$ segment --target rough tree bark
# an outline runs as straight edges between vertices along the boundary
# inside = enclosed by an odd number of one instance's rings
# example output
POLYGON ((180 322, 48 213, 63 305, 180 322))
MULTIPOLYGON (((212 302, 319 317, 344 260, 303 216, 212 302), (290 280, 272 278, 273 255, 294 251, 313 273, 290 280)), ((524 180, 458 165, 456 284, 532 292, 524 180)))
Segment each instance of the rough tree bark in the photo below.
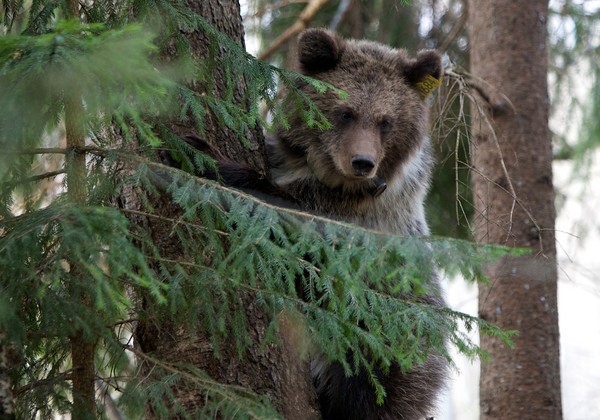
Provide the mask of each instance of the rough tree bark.
MULTIPOLYGON (((252 326, 252 344, 243 361, 238 359, 233 343, 223 345, 220 359, 214 358, 211 343, 200 330, 193 338, 186 334, 183 327, 175 325, 156 324, 156 320, 141 320, 136 331, 136 341, 141 350, 169 363, 185 362, 205 371, 214 379, 222 383, 239 385, 271 398, 284 417, 290 419, 307 419, 318 418, 316 398, 310 379, 307 362, 299 360, 298 329, 290 319, 280 322, 280 346, 270 345, 261 350, 258 344, 265 334, 268 318, 260 309, 252 297, 245 297, 248 318, 252 326)), ((223 127, 210 116, 206 122, 203 139, 216 146, 227 156, 235 160, 247 163, 262 172, 266 171, 263 135, 259 127, 248 135, 251 148, 245 148, 233 132, 223 127)), ((201 0, 187 3, 190 8, 206 18, 209 23, 244 47, 244 35, 238 0, 201 0)), ((181 248, 171 233, 172 225, 153 218, 138 218, 137 222, 142 224, 151 234, 155 244, 159 246, 164 257, 178 260, 182 258, 181 248)), ((196 389, 175 389, 177 399, 189 410, 203 405, 204 396, 196 389)), ((208 55, 208 38, 200 31, 193 31, 185 34, 191 42, 196 57, 200 59, 208 55)), ((154 205, 156 210, 161 216, 177 218, 181 211, 165 197, 154 205)), ((122 206, 132 209, 139 207, 139 191, 129 191, 121 196, 122 206)), ((215 95, 222 95, 225 90, 225 75, 219 69, 215 77, 215 95)), ((173 128, 182 135, 195 133, 194 126, 178 126, 173 128)), ((242 80, 237 87, 236 100, 241 102, 245 85, 242 80)), ((194 86, 201 94, 203 87, 194 86)), ((147 366, 147 373, 153 366, 147 366)))
MULTIPOLYGON (((85 147, 85 132, 83 106, 81 96, 81 91, 75 83, 70 94, 65 100, 65 133, 67 149, 73 150, 73 156, 67 160, 67 193, 69 201, 76 205, 86 205, 88 198, 86 179, 87 175, 86 164, 86 155, 80 151, 85 147)), ((83 331, 78 331, 70 337, 71 347, 71 357, 73 373, 72 378, 72 392, 73 396, 72 417, 76 419, 93 419, 96 415, 95 386, 95 343, 85 339, 83 331)), ((74 262, 70 262, 70 290, 73 298, 78 298, 83 305, 89 306, 91 302, 91 297, 82 291, 76 283, 86 281, 79 267, 74 262)), ((68 5, 72 18, 79 19, 81 5, 75 0, 69 0, 68 5)))
POLYGON ((5 334, 0 330, 0 420, 14 420, 14 413, 12 389, 9 372, 11 365, 9 361, 9 346, 5 341, 5 334))
POLYGON ((513 351, 493 337, 482 337, 482 347, 492 355, 492 362, 482 364, 480 384, 481 419, 560 419, 562 415, 561 404, 557 299, 557 274, 554 223, 555 218, 551 142, 548 126, 547 59, 546 29, 548 0, 534 0, 526 2, 508 2, 501 0, 469 0, 469 34, 471 53, 471 72, 485 83, 485 114, 474 110, 472 151, 474 166, 473 184, 476 209, 476 237, 479 242, 532 248, 530 257, 505 258, 488 268, 490 287, 481 286, 479 294, 479 316, 506 329, 519 330, 513 351))

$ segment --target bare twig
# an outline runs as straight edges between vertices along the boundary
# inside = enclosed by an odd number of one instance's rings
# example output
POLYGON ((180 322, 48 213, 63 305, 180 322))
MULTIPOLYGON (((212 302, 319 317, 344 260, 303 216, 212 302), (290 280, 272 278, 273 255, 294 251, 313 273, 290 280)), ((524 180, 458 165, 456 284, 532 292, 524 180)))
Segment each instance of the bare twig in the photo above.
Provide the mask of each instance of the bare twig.
MULTIPOLYGON (((535 229, 541 232, 542 229, 523 201, 518 195, 514 186, 498 139, 488 112, 484 108, 489 107, 492 113, 505 113, 509 110, 515 111, 515 107, 508 98, 495 90, 483 80, 477 80, 470 74, 462 69, 446 68, 444 72, 445 76, 457 85, 458 95, 460 101, 459 120, 467 120, 463 111, 465 98, 475 106, 475 110, 489 131, 500 161, 500 166, 507 184, 503 186, 472 166, 469 168, 490 183, 501 189, 511 197, 512 201, 507 230, 507 240, 512 234, 513 220, 515 209, 519 206, 531 221, 535 229), (490 89, 494 94, 488 94, 490 89)), ((544 248, 543 240, 540 235, 540 247, 542 256, 544 248)), ((455 177, 455 183, 458 192, 458 176, 455 177)), ((458 140, 453 153, 457 154, 458 140)), ((458 159, 455 155, 455 164, 458 168, 458 159)))
POLYGON ((32 149, 13 150, 9 150, 4 152, 10 155, 24 155, 45 154, 67 154, 70 150, 66 148, 30 148, 32 149))
POLYGON ((259 18, 263 16, 268 13, 281 9, 293 4, 306 4, 311 0, 282 0, 284 1, 279 1, 273 4, 269 4, 259 8, 251 15, 247 15, 247 17, 259 18))
POLYGON ((13 393, 15 397, 17 397, 24 393, 41 386, 46 386, 53 385, 59 382, 71 380, 72 378, 73 370, 69 370, 64 372, 63 372, 56 376, 51 378, 47 378, 30 382, 20 387, 15 389, 13 393))
POLYGON ((345 15, 346 15, 352 4, 352 0, 341 0, 337 10, 329 25, 329 29, 336 30, 339 25, 342 21, 345 15))
POLYGON ((67 172, 63 169, 59 170, 47 172, 42 174, 29 177, 17 180, 9 183, 10 186, 15 185, 38 181, 45 179, 54 177, 58 175, 66 173, 67 172))
POLYGON ((311 20, 313 20, 318 11, 330 1, 328 0, 311 0, 310 2, 300 14, 298 18, 294 23, 294 24, 287 29, 279 36, 273 42, 269 47, 258 56, 258 60, 265 60, 281 47, 284 43, 307 27, 311 20))
POLYGON ((438 51, 445 52, 454 41, 457 37, 460 32, 465 25, 467 21, 468 14, 464 12, 463 13, 450 32, 438 48, 438 51))

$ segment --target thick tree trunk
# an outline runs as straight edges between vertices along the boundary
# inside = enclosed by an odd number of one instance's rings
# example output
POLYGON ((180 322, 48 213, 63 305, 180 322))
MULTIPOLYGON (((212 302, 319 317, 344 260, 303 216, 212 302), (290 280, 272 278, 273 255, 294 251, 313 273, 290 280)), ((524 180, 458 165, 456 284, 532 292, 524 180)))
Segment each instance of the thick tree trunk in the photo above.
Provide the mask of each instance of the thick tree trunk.
POLYGON ((481 317, 506 329, 520 330, 513 350, 506 348, 498 339, 483 336, 481 346, 492 355, 492 362, 482 364, 480 385, 481 419, 561 419, 561 404, 557 299, 557 274, 554 226, 555 220, 551 141, 548 124, 547 61, 546 27, 548 6, 547 0, 534 0, 526 2, 508 2, 501 0, 469 0, 469 32, 471 51, 471 70, 474 76, 484 81, 487 95, 484 114, 480 114, 474 106, 472 155, 474 164, 473 186, 476 209, 476 237, 479 242, 532 248, 532 255, 524 257, 503 259, 487 269, 491 287, 480 286, 479 307, 481 317))
MULTIPOLYGON (((201 136, 211 144, 217 145, 224 155, 236 160, 247 163, 260 172, 266 172, 266 159, 263 134, 260 127, 250 131, 247 136, 250 147, 245 147, 232 131, 218 122, 213 116, 209 115, 206 119, 204 132, 201 136)), ((244 33, 238 0, 227 0, 223 1, 211 0, 189 0, 188 5, 194 12, 202 16, 214 27, 245 48, 244 33)), ((185 33, 193 48, 193 55, 198 59, 202 60, 209 55, 209 39, 201 30, 185 33)), ((214 90, 212 94, 219 97, 224 97, 226 89, 226 82, 227 76, 222 68, 216 67, 214 77, 214 90)), ((245 81, 240 80, 234 91, 234 100, 238 103, 242 103, 246 86, 245 81)), ((186 135, 196 130, 192 126, 179 126, 174 129, 186 135)), ((193 86, 201 93, 206 93, 203 86, 193 86)), ((223 46, 219 46, 222 52, 223 46)))
MULTIPOLYGON (((188 363, 204 371, 219 383, 240 385, 270 398, 286 419, 307 419, 318 418, 317 404, 309 373, 308 363, 300 359, 298 329, 291 320, 283 319, 280 324, 280 346, 270 345, 263 349, 258 345, 265 335, 269 319, 251 296, 244 296, 247 317, 252 325, 252 343, 244 359, 239 361, 233 342, 224 344, 220 351, 220 359, 215 358, 210 340, 200 330, 191 338, 182 326, 157 324, 155 319, 139 323, 136 335, 137 344, 140 349, 167 363, 180 362, 188 363)), ((227 156, 240 162, 246 162, 262 173, 267 170, 264 149, 264 140, 260 127, 247 134, 251 148, 244 147, 234 133, 218 124, 217 120, 209 116, 202 136, 205 141, 216 146, 227 156)), ((243 29, 238 0, 204 1, 189 2, 189 7, 206 18, 210 24, 243 46, 243 29)), ((155 244, 160 247, 163 257, 180 261, 182 257, 181 247, 172 234, 173 225, 156 219, 139 219, 139 223, 143 224, 151 234, 155 244)), ((200 389, 173 389, 179 402, 191 410, 204 404, 204 396, 200 389)), ((200 31, 185 33, 194 48, 194 54, 200 59, 208 55, 208 38, 200 31)), ((156 204, 155 210, 162 216, 176 218, 182 211, 166 197, 156 204)), ((135 210, 139 202, 138 191, 130 191, 121 197, 124 206, 135 210)), ((215 76, 215 89, 212 94, 221 96, 225 89, 225 75, 220 68, 215 76)), ((173 128, 182 135, 196 133, 194 127, 179 125, 173 128)), ((245 85, 241 80, 234 95, 238 103, 243 100, 245 85)), ((147 364, 141 377, 152 370, 152 366, 147 364)))

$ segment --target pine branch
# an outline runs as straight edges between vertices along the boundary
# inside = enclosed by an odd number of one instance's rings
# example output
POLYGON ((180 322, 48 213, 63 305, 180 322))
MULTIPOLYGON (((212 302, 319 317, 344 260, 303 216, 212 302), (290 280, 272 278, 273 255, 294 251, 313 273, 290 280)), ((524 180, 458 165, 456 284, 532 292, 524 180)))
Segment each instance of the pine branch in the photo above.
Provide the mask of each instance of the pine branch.
MULTIPOLYGON (((195 223, 187 222, 180 218, 176 219, 160 215, 155 214, 148 212, 146 212, 130 209, 123 208, 119 210, 124 213, 160 220, 171 223, 175 226, 180 225, 184 225, 206 231, 210 230, 204 226, 200 223, 195 223)), ((210 232, 215 233, 225 238, 229 236, 229 233, 225 232, 226 231, 212 229, 210 232)))

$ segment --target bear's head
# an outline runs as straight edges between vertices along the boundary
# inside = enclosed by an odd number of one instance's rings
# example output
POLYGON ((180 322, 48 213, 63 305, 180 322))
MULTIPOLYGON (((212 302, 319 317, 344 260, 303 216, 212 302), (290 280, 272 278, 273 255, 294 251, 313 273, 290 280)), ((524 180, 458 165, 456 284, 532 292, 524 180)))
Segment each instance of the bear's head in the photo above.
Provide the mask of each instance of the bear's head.
POLYGON ((371 188, 374 184, 391 183, 399 176, 402 167, 421 146, 425 140, 428 123, 428 109, 423 92, 423 82, 440 79, 442 70, 440 54, 432 50, 420 51, 414 58, 410 58, 405 51, 391 48, 374 42, 361 40, 344 40, 333 32, 322 29, 308 29, 299 38, 298 53, 299 69, 303 74, 328 83, 347 93, 345 100, 336 92, 329 90, 324 95, 305 83, 300 83, 300 87, 326 116, 333 126, 329 131, 309 128, 300 120, 292 121, 290 130, 280 133, 279 137, 290 150, 305 155, 311 171, 321 182, 333 188, 340 187, 350 190, 371 188))

